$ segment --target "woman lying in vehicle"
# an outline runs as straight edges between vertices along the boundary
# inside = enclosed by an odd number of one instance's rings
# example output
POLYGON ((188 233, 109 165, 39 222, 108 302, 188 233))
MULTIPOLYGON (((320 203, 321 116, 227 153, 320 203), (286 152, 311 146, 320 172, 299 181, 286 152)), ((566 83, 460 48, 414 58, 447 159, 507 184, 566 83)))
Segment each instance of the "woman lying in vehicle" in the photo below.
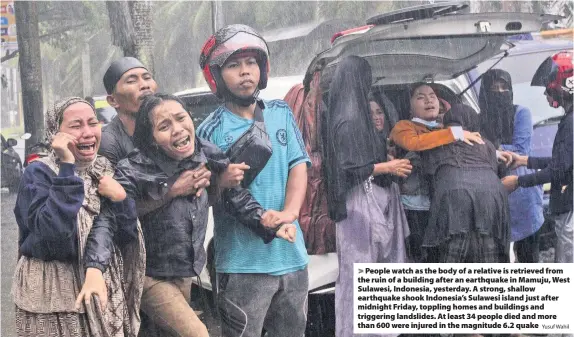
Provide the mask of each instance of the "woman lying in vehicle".
MULTIPOLYGON (((431 176, 431 205, 428 225, 424 233, 423 247, 430 249, 437 248, 438 262, 445 263, 489 263, 508 262, 508 250, 510 235, 510 219, 507 195, 500 179, 507 172, 505 164, 498 162, 494 145, 486 139, 484 144, 472 146, 461 142, 455 142, 429 150, 423 151, 421 155, 425 174, 431 176)), ((480 129, 479 116, 470 106, 455 103, 443 119, 445 126, 461 126, 472 133, 480 129)))
POLYGON ((410 105, 412 120, 400 120, 392 130, 390 137, 393 142, 402 148, 409 151, 421 151, 452 143, 456 141, 462 141, 470 145, 473 143, 484 144, 483 140, 478 132, 471 132, 464 130, 460 127, 454 127, 444 128, 437 120, 440 110, 440 102, 432 86, 426 83, 416 83, 411 87, 410 94, 410 105))
MULTIPOLYGON (((116 171, 116 178, 126 191, 137 203, 151 199, 162 201, 163 205, 140 217, 147 255, 146 272, 141 307, 143 311, 152 321, 163 329, 179 336, 208 336, 208 331, 189 304, 192 277, 199 275, 205 265, 206 257, 204 246, 209 211, 208 193, 220 187, 213 184, 206 190, 193 191, 188 189, 173 195, 175 189, 171 188, 177 181, 193 174, 195 169, 204 165, 215 175, 223 172, 229 166, 229 161, 215 145, 196 137, 191 115, 177 97, 163 94, 145 96, 137 116, 133 143, 137 149, 127 158, 119 162, 116 171)), ((277 236, 293 242, 295 234, 295 226, 291 224, 278 225, 263 221, 264 211, 247 190, 240 187, 223 190, 222 195, 229 211, 266 242, 270 242, 277 236)))
POLYGON ((409 94, 410 100, 410 110, 411 120, 402 120, 397 123, 391 132, 390 139, 397 147, 397 158, 408 158, 413 166, 412 174, 401 182, 401 199, 408 221, 411 234, 409 238, 409 254, 411 259, 417 262, 436 262, 436 255, 430 249, 423 255, 422 243, 429 216, 430 200, 429 183, 422 173, 422 161, 420 157, 420 151, 452 143, 458 140, 464 140, 470 144, 471 141, 481 143, 480 134, 463 131, 461 127, 445 128, 438 120, 451 106, 445 101, 438 98, 432 86, 425 83, 417 83, 411 86, 409 94))

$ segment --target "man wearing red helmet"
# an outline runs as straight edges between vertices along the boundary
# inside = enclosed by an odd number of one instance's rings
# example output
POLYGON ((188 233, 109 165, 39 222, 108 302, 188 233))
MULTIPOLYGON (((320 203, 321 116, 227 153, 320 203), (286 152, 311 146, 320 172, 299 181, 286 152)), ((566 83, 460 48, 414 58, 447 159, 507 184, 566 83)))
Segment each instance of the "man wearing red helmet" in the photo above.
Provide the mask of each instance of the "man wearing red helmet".
POLYGON ((279 100, 263 101, 256 99, 260 89, 266 88, 269 70, 269 53, 266 42, 254 29, 244 25, 231 25, 221 29, 204 44, 199 62, 204 76, 212 91, 219 97, 224 99, 225 103, 212 113, 197 129, 198 136, 211 142, 228 153, 248 153, 244 156, 255 163, 245 162, 251 167, 245 171, 244 184, 259 203, 268 210, 264 217, 276 224, 293 222, 297 227, 295 243, 274 241, 265 245, 262 240, 240 226, 235 218, 225 212, 224 205, 218 204, 214 206, 215 267, 217 274, 218 307, 222 318, 222 331, 224 336, 260 337, 263 328, 272 336, 304 336, 306 324, 308 281, 307 266, 308 258, 301 230, 297 220, 306 193, 308 156, 291 110, 285 102, 279 100), (250 136, 253 143, 242 142, 250 136), (236 152, 237 148, 248 150, 236 152))
POLYGON ((555 251, 555 263, 573 263, 573 220, 572 216, 573 196, 573 100, 574 89, 573 53, 569 51, 562 51, 545 60, 539 67, 534 76, 531 85, 546 87, 545 94, 550 106, 555 108, 562 107, 566 114, 560 121, 553 145, 552 158, 538 158, 513 154, 514 162, 512 167, 523 166, 540 170, 535 173, 522 176, 508 176, 503 179, 503 183, 507 189, 512 192, 519 187, 530 187, 551 182, 550 209, 555 216, 555 229, 557 237, 555 251))

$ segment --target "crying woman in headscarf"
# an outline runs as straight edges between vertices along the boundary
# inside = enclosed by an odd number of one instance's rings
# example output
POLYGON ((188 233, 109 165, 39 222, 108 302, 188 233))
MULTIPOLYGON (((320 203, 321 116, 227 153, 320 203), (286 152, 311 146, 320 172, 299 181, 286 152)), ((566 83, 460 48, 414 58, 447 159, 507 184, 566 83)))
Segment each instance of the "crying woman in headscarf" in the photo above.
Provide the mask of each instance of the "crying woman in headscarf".
MULTIPOLYGON (((513 95, 511 75, 502 69, 491 69, 483 75, 480 91, 479 102, 481 113, 481 134, 492 142, 499 150, 510 151, 526 156, 530 156, 531 146, 531 141, 533 130, 531 112, 527 107, 513 104, 513 95)), ((514 247, 516 251, 516 256, 519 262, 530 263, 538 263, 539 255, 539 247, 538 232, 544 221, 542 204, 543 192, 541 186, 526 188, 520 188, 509 195, 511 226, 511 241, 515 242, 514 247)), ((513 175, 520 176, 532 173, 535 171, 522 166, 509 173, 513 175)))
POLYGON ((113 167, 107 159, 97 156, 101 135, 101 128, 93 105, 80 98, 68 98, 54 104, 46 114, 46 140, 51 146, 51 154, 30 164, 23 174, 14 211, 19 229, 19 256, 12 287, 12 294, 16 307, 16 330, 18 336, 41 336, 76 337, 90 336, 137 337, 140 323, 139 310, 145 266, 145 250, 134 203, 119 183, 113 179, 113 167))
POLYGON ((353 264, 358 262, 373 263, 400 263, 407 262, 405 240, 409 234, 408 225, 400 199, 399 189, 392 177, 406 177, 412 170, 409 160, 387 160, 386 139, 379 136, 371 116, 368 97, 372 82, 371 68, 367 61, 359 57, 349 56, 340 62, 336 70, 329 89, 328 109, 324 113, 322 120, 323 156, 329 215, 336 223, 337 250, 339 265, 339 276, 336 282, 335 304, 337 308, 336 336, 353 336, 353 308, 347 304, 352 301, 353 287, 353 264))

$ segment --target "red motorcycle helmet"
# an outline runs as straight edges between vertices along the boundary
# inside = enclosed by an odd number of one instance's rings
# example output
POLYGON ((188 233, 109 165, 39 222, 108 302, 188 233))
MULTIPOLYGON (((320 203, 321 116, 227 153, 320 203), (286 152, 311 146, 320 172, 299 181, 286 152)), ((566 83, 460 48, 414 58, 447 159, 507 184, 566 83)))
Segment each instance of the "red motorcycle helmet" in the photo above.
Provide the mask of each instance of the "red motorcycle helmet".
POLYGON ((269 58, 269 52, 267 44, 260 34, 252 28, 248 26, 240 24, 234 24, 225 27, 219 30, 206 41, 202 48, 199 61, 204 77, 212 92, 221 98, 227 93, 231 94, 227 88, 221 76, 221 68, 231 56, 242 53, 253 53, 258 63, 260 70, 260 78, 258 86, 259 90, 265 89, 267 85, 268 75, 270 69, 269 58))
POLYGON ((552 105, 555 109, 560 106, 564 100, 564 98, 570 97, 571 98, 574 93, 573 53, 570 51, 561 51, 547 58, 539 67, 533 77, 531 82, 531 86, 542 86, 546 88, 545 93, 553 99, 552 105))

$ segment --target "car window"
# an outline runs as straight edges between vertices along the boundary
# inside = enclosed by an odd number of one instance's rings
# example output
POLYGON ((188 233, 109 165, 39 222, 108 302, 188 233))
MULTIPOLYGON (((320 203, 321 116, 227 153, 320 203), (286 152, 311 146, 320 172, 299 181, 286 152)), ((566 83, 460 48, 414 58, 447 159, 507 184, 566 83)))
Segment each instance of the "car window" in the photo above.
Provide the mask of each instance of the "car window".
POLYGON ((531 151, 530 155, 534 157, 552 157, 552 149, 555 135, 557 131, 558 124, 559 123, 556 122, 549 124, 535 127, 531 138, 532 142, 531 151))
POLYGON ((192 113, 192 119, 196 128, 200 125, 207 116, 218 108, 218 106, 222 104, 222 101, 218 99, 215 95, 210 92, 206 93, 189 95, 178 96, 185 104, 185 108, 192 113))
POLYGON ((192 115, 192 119, 194 123, 194 124, 197 128, 209 115, 211 113, 217 109, 219 105, 220 104, 199 104, 201 105, 196 105, 191 109, 192 115))
MULTIPOLYGON (((533 124, 545 119, 559 115, 564 112, 560 109, 555 109, 549 106, 544 95, 544 87, 534 87, 530 86, 531 80, 538 66, 548 57, 554 54, 558 50, 550 50, 533 53, 514 55, 509 56, 505 58, 493 68, 498 69, 502 69, 510 73, 513 82, 514 100, 514 104, 520 105, 529 108, 532 114, 532 120, 533 124)), ((481 74, 488 70, 499 58, 495 58, 484 62, 477 66, 477 70, 481 74)))
MULTIPOLYGON (((558 50, 551 50, 549 51, 543 51, 531 53, 515 55, 511 55, 505 58, 493 68, 498 69, 502 69, 510 73, 513 83, 519 83, 530 82, 538 66, 548 57, 554 54, 558 50)), ((499 58, 495 58, 486 61, 478 65, 477 68, 481 74, 488 70, 499 58)))
POLYGON ((104 107, 102 108, 97 108, 96 111, 97 117, 99 121, 104 123, 106 124, 110 122, 117 113, 115 109, 111 107, 104 107))
POLYGON ((544 95, 545 87, 536 87, 530 86, 530 82, 513 84, 514 104, 516 104, 527 107, 531 112, 532 118, 532 123, 535 124, 545 119, 558 116, 563 114, 563 109, 550 107, 544 95))

